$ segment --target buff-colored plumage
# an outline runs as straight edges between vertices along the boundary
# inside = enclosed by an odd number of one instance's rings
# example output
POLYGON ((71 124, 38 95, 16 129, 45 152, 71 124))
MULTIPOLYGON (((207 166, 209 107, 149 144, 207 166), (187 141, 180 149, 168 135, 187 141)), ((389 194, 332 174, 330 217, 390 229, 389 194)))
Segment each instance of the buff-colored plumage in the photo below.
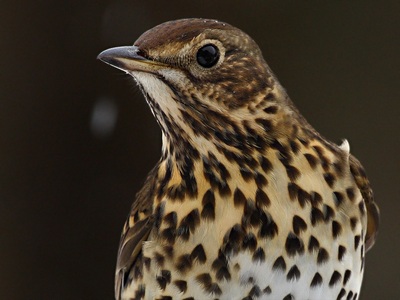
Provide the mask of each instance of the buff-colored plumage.
POLYGON ((150 174, 135 200, 122 234, 117 263, 115 289, 117 299, 358 299, 364 270, 364 254, 374 243, 379 223, 379 214, 369 182, 359 161, 351 154, 347 140, 340 146, 328 141, 318 134, 299 113, 265 62, 257 45, 248 35, 228 24, 212 20, 186 19, 162 24, 144 33, 133 46, 109 49, 99 55, 100 59, 131 74, 141 89, 162 131, 163 139, 162 157, 150 174))

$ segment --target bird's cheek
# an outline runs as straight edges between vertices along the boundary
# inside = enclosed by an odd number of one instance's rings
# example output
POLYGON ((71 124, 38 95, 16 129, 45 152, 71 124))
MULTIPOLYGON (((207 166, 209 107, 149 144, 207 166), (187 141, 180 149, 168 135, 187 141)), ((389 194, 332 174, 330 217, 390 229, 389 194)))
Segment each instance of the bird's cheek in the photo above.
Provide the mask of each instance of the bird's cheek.
POLYGON ((173 84, 179 86, 185 86, 187 83, 187 79, 184 74, 180 71, 179 70, 166 68, 167 69, 162 69, 157 72, 164 78, 164 79, 173 84))

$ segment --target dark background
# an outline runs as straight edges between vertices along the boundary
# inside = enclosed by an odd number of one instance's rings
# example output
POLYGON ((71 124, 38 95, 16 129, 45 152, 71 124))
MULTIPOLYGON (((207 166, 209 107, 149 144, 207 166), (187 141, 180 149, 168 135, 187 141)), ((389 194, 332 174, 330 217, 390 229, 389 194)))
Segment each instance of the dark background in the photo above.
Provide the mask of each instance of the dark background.
POLYGON ((120 232, 135 193, 160 155, 160 132, 142 96, 128 76, 96 60, 97 53, 109 47, 132 44, 142 32, 164 21, 185 17, 204 17, 221 19, 246 31, 259 43, 266 59, 306 118, 325 136, 338 143, 343 138, 349 139, 352 152, 364 163, 374 187, 376 199, 381 208, 382 222, 378 243, 368 254, 362 299, 398 299, 400 292, 399 188, 400 184, 399 134, 400 6, 400 1, 212 1, 199 3, 194 1, 53 1, 49 0, 25 1, 0 1, 0 279, 0 299, 112 299, 115 261, 120 232))

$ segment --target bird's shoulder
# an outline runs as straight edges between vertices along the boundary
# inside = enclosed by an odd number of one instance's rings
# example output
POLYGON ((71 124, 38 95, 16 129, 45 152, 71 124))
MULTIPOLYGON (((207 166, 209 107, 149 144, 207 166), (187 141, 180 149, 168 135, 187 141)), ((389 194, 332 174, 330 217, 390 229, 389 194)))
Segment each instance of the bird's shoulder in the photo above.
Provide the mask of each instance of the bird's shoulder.
POLYGON ((324 141, 325 145, 331 149, 335 149, 336 155, 341 152, 340 156, 346 160, 352 176, 356 185, 360 192, 362 197, 362 202, 364 205, 367 217, 367 224, 365 242, 365 250, 367 251, 372 248, 376 240, 379 228, 380 219, 380 215, 379 208, 374 199, 374 195, 373 190, 364 167, 358 159, 354 155, 350 153, 350 147, 348 142, 345 139, 342 144, 338 146, 332 143, 324 141))
POLYGON ((336 159, 336 163, 332 161, 335 167, 339 173, 342 173, 344 167, 349 168, 355 184, 360 191, 367 216, 367 224, 365 241, 366 251, 372 248, 376 240, 379 228, 380 216, 379 208, 374 199, 373 190, 364 167, 356 157, 350 153, 350 146, 346 139, 340 146, 339 146, 325 139, 317 132, 304 120, 303 122, 306 124, 306 131, 314 142, 314 147, 320 156, 320 159, 325 160, 324 156, 328 153, 336 159), (323 154, 321 149, 327 150, 323 154))

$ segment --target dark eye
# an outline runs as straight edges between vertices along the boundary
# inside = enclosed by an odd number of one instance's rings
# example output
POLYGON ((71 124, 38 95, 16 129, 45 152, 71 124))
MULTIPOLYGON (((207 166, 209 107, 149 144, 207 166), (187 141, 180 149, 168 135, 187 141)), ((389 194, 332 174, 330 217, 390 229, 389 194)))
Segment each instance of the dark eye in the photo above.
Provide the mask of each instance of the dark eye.
POLYGON ((207 44, 199 49, 197 53, 197 61, 202 67, 206 68, 210 68, 215 65, 218 61, 220 54, 219 56, 219 51, 217 47, 215 45, 211 44, 207 44))

